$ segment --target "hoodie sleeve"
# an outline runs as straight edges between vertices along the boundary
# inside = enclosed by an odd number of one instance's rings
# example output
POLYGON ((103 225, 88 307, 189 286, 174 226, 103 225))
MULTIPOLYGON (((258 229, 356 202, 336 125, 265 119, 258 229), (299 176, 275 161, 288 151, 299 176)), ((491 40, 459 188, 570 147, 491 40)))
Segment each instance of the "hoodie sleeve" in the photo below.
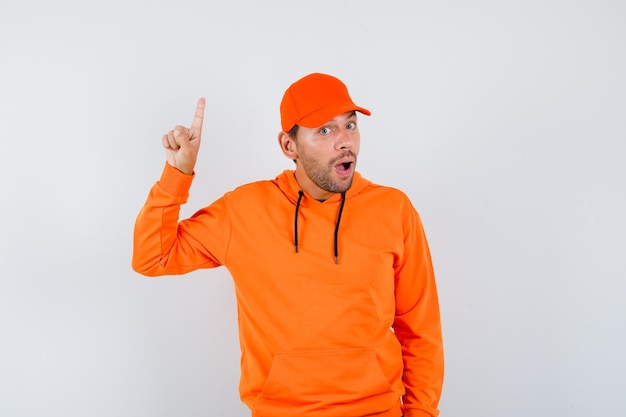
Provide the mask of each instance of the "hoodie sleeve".
POLYGON ((437 416, 439 412, 437 408, 443 383, 443 347, 438 298, 430 253, 419 215, 410 205, 410 215, 405 217, 410 220, 405 223, 404 252, 395 270, 396 312, 394 324, 394 331, 401 344, 404 364, 403 379, 407 393, 403 396, 404 417, 420 417, 437 416))
POLYGON ((136 220, 134 232, 132 267, 136 272, 148 276, 172 275, 183 274, 197 269, 221 266, 220 253, 225 253, 229 231, 229 225, 226 210, 225 198, 220 199, 208 207, 199 211, 190 218, 179 222, 180 206, 187 202, 193 175, 185 175, 166 163, 160 179, 151 189, 147 199, 136 220))

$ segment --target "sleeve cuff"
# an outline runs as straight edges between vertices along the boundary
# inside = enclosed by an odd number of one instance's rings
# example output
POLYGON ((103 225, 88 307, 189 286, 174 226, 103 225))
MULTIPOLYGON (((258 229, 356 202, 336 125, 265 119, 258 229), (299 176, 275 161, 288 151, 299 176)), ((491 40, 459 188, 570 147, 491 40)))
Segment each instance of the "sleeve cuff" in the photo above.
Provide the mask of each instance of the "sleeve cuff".
POLYGON ((195 173, 191 175, 186 175, 166 162, 159 181, 158 184, 163 190, 172 195, 184 197, 187 196, 193 180, 195 173))
MULTIPOLYGON (((414 408, 405 408, 404 410, 403 417, 431 417, 433 416, 429 413, 423 410, 414 408)), ((438 413, 434 415, 436 415, 439 413, 437 412, 438 413)))

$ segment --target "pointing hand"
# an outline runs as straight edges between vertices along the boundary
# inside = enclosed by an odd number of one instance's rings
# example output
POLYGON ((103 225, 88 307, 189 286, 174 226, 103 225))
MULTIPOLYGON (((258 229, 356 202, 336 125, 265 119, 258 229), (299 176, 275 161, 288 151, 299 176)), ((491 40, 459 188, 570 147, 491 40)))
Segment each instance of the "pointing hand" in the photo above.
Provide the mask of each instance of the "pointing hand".
POLYGON ((201 139, 204 112, 206 101, 204 98, 199 98, 194 117, 190 127, 178 126, 163 136, 162 142, 166 152, 167 163, 174 167, 183 173, 189 175, 193 174, 201 139))

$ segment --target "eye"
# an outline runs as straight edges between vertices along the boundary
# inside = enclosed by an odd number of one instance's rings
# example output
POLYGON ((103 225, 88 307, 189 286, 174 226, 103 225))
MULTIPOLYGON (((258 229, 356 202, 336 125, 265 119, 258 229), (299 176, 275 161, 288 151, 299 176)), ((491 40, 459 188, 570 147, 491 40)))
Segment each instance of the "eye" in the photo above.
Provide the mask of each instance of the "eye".
POLYGON ((319 135, 320 134, 323 135, 327 135, 331 133, 331 129, 328 127, 323 127, 318 130, 319 135))
POLYGON ((349 122, 346 126, 347 129, 352 130, 356 129, 357 125, 356 127, 356 122, 349 122))

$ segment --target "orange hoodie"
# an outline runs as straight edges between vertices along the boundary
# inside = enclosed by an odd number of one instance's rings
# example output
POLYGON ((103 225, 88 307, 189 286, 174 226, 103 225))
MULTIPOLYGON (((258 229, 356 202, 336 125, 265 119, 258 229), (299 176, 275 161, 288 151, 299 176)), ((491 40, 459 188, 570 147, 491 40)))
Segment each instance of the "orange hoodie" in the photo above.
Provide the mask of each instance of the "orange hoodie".
POLYGON ((186 202, 192 179, 166 164, 160 181, 154 185, 137 219, 134 238, 133 270, 148 276, 182 274, 193 270, 224 265, 233 277, 237 300, 241 351, 241 372, 240 395, 255 417, 306 417, 372 416, 391 417, 436 416, 443 378, 443 351, 437 294, 428 245, 417 213, 406 196, 398 190, 373 184, 356 173, 352 186, 344 196, 337 194, 322 203, 302 193, 292 171, 285 171, 274 180, 251 183, 235 189, 188 219, 178 222, 180 205, 186 202))

